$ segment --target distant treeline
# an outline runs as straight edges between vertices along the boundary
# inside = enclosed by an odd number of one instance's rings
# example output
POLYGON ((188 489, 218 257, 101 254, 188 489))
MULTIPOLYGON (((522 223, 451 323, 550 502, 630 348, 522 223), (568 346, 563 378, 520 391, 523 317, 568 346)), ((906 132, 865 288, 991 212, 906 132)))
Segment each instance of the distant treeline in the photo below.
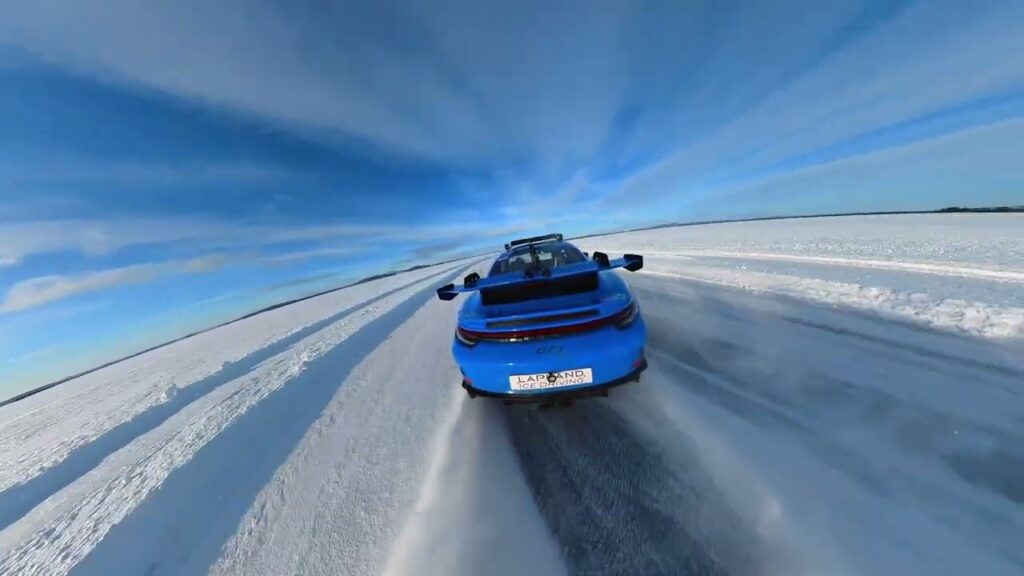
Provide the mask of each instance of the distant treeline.
POLYGON ((1007 206, 991 207, 973 208, 952 206, 940 209, 936 212, 943 213, 999 213, 1020 212, 1024 212, 1024 206, 1007 206))
POLYGON ((976 208, 960 207, 948 207, 936 210, 900 211, 886 211, 814 214, 804 215, 785 215, 743 218, 706 220, 682 222, 673 222, 647 226, 618 231, 604 232, 575 237, 571 239, 580 239, 624 233, 675 227, 685 227, 715 224, 800 219, 835 217, 894 215, 930 214, 945 213, 1015 213, 1024 212, 1024 206, 1001 206, 999 207, 980 207, 976 208))

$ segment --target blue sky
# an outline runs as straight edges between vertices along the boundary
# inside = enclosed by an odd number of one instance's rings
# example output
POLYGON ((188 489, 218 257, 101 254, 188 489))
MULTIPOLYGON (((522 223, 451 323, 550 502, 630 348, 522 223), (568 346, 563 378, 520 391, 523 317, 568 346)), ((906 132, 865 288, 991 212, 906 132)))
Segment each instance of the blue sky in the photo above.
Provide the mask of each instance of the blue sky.
POLYGON ((1018 1, 750 2, 326 2, 97 0, 10 0, 0 5, 0 397, 263 306, 381 271, 486 250, 515 235, 556 230, 575 235, 669 221, 837 211, 927 209, 951 205, 1024 204, 1024 4, 1018 1))

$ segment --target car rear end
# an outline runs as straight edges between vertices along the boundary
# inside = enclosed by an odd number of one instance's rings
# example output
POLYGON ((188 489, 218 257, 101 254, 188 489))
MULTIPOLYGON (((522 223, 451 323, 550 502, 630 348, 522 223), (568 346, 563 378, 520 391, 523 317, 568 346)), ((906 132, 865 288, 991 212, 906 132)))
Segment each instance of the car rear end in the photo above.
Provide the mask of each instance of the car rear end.
POLYGON ((611 270, 590 270, 553 277, 539 275, 531 281, 481 290, 464 303, 453 345, 453 354, 462 371, 463 385, 471 396, 491 396, 514 400, 549 400, 553 396, 581 396, 604 394, 611 387, 638 379, 646 364, 644 357, 646 328, 638 306, 623 280, 611 270))

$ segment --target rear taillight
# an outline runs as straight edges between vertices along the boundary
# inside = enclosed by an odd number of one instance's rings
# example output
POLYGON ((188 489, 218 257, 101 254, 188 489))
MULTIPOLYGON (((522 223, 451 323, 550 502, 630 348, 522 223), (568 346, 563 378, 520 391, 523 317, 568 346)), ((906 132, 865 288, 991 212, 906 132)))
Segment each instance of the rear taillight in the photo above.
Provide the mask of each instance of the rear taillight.
POLYGON ((617 328, 624 329, 634 322, 638 316, 639 312, 637 304, 634 301, 623 311, 617 314, 612 320, 617 328))
POLYGON ((472 332, 465 330, 460 327, 458 327, 455 334, 458 341, 464 345, 469 346, 475 346, 478 340, 478 339, 473 337, 472 332))

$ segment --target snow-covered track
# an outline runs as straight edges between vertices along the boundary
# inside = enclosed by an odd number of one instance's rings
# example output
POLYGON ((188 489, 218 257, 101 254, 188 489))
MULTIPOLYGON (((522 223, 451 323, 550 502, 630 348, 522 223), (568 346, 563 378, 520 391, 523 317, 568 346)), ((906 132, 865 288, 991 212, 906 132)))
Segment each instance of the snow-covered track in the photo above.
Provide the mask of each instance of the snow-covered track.
MULTIPOLYGON (((323 371, 343 368, 346 355, 355 363, 388 333, 386 327, 401 321, 433 294, 434 286, 456 276, 449 270, 396 289, 337 317, 278 353, 264 359, 250 371, 199 396, 116 452, 110 453, 104 461, 0 534, 0 547, 9 553, 0 566, 0 573, 37 574, 62 574, 73 568, 87 574, 98 561, 97 573, 134 573, 147 570, 151 563, 125 571, 117 568, 131 559, 122 547, 111 565, 104 565, 104 547, 94 551, 95 546, 133 537, 133 531, 110 531, 141 516, 144 527, 160 527, 160 522, 150 522, 153 509, 180 519, 183 506, 198 512, 207 510, 197 498, 166 501, 166 494, 174 494, 177 479, 182 479, 186 487, 203 478, 219 478, 214 471, 231 472, 232 480, 259 478, 260 466, 286 456, 289 444, 306 429, 339 381, 323 371), (262 421, 258 418, 276 410, 298 419, 307 426, 290 427, 280 436, 257 436, 272 441, 266 446, 237 443, 254 429, 267 432, 268 422, 289 426, 289 419, 262 421), (238 471, 222 468, 245 453, 254 456, 252 474, 237 476, 238 471), (344 345, 355 336, 353 351, 344 345), (137 515, 140 504, 148 507, 137 515), (7 544, 25 539, 14 547, 7 544), (211 465, 203 474, 204 463, 211 465)), ((215 491, 206 493, 215 503, 223 494, 215 491)), ((199 515, 205 521, 226 519, 199 515)), ((201 549, 196 549, 192 557, 201 558, 201 549)), ((203 533, 209 543, 209 525, 203 533)), ((226 486, 234 493, 240 487, 226 486)))
POLYGON ((272 346, 279 340, 340 311, 360 306, 386 291, 439 273, 438 268, 429 268, 358 285, 263 313, 180 341, 67 382, 57 387, 0 408, 0 491, 19 485, 61 462, 76 450, 91 443, 116 427, 165 402, 195 385, 205 386, 221 379, 219 372, 247 366, 246 357, 272 346))
MULTIPOLYGON (((609 398, 581 400, 568 409, 543 410, 466 398, 450 355, 456 308, 432 298, 435 287, 486 263, 481 261, 405 275, 282 312, 228 333, 221 351, 206 337, 107 371, 109 382, 93 378, 0 408, 0 520, 0 574, 408 575, 727 574, 734 576, 958 574, 1016 575, 1024 571, 1024 432, 1024 340, 1017 335, 1020 284, 993 276, 942 274, 901 267, 863 267, 838 260, 872 259, 873 244, 852 232, 875 220, 831 220, 826 234, 819 223, 802 221, 796 238, 785 223, 757 224, 758 232, 785 235, 777 247, 817 247, 802 259, 757 257, 795 252, 756 247, 757 235, 733 225, 725 243, 687 231, 700 245, 681 247, 673 230, 610 236, 604 249, 655 243, 669 251, 704 251, 703 256, 651 256, 643 272, 626 277, 648 323, 648 369, 640 382, 615 389, 609 398)), ((996 230, 1003 253, 978 231, 953 234, 948 247, 916 240, 897 218, 887 247, 896 263, 924 262, 946 252, 954 265, 990 270, 1021 270, 1020 228, 996 230)), ((942 232, 955 227, 929 219, 942 232)))
POLYGON ((25 482, 0 492, 0 529, 11 524, 41 502, 96 466, 104 459, 140 436, 155 428, 185 407, 226 384, 244 376, 261 364, 288 349, 309 336, 365 307, 370 306, 417 282, 413 281, 406 285, 393 288, 364 302, 355 305, 296 331, 265 347, 255 350, 237 361, 226 363, 220 370, 184 388, 163 402, 152 406, 102 434, 89 443, 70 452, 64 460, 25 482))

